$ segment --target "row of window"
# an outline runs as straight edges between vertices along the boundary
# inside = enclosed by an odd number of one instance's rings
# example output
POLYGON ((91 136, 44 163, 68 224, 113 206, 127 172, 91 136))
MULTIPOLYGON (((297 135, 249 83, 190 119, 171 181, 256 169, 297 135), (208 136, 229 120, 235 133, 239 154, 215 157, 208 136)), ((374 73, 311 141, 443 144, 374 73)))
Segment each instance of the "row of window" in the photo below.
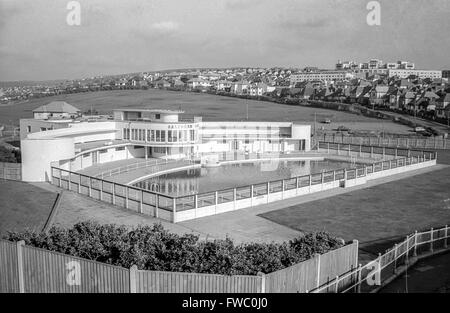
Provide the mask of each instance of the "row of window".
POLYGON ((123 128, 123 139, 126 140, 138 141, 153 142, 190 142, 195 141, 195 130, 155 130, 135 129, 123 128))

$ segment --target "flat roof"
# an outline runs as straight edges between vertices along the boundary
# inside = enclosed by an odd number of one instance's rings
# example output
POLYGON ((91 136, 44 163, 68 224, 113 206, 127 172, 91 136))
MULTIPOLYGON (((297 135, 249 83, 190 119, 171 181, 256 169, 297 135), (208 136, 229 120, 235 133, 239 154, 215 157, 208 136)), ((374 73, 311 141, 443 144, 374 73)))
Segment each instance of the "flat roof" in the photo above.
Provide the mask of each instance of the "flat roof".
POLYGON ((125 108, 123 109, 113 109, 113 111, 118 111, 125 112, 123 111, 132 112, 147 112, 158 113, 175 114, 179 114, 186 113, 182 110, 176 110, 158 109, 149 109, 141 108, 143 109, 135 108, 125 108))

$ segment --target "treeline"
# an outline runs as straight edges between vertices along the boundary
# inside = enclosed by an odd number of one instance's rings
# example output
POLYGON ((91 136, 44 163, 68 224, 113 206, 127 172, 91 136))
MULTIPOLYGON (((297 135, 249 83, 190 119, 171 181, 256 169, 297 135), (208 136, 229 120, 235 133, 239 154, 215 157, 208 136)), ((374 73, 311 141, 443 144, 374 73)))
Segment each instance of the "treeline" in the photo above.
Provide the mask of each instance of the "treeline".
POLYGON ((285 268, 313 257, 317 253, 321 254, 340 247, 344 244, 342 240, 336 238, 325 232, 309 233, 288 242, 280 243, 254 243, 236 244, 230 239, 209 241, 199 239, 198 235, 190 234, 178 235, 165 230, 159 223, 152 226, 140 226, 131 230, 123 226, 111 225, 103 225, 93 222, 81 222, 68 229, 53 227, 47 233, 30 231, 18 232, 10 232, 5 235, 4 239, 15 241, 23 240, 28 245, 127 268, 136 265, 142 270, 173 271, 233 275, 255 275, 259 272, 268 273, 285 268))
POLYGON ((9 163, 21 163, 21 156, 20 151, 16 150, 10 150, 3 146, 0 146, 0 162, 9 163))

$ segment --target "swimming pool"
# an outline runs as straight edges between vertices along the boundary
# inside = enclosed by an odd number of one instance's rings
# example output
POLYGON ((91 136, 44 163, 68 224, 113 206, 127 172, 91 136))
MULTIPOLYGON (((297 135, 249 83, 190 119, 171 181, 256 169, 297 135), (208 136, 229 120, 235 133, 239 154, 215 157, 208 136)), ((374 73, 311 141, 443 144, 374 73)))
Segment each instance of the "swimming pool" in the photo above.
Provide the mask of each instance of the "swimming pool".
POLYGON ((249 185, 290 178, 328 171, 354 167, 350 162, 337 161, 325 159, 321 161, 313 160, 285 160, 263 161, 251 163, 223 164, 219 167, 190 169, 166 174, 144 180, 133 185, 147 190, 154 191, 173 196, 182 196, 208 192, 249 185))

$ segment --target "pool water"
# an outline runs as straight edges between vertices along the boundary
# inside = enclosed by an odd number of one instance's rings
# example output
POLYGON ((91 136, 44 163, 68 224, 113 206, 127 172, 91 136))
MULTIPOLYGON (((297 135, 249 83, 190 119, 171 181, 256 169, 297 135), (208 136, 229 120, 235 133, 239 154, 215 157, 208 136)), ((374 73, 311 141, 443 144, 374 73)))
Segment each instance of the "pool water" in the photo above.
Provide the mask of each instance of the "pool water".
POLYGON ((191 169, 162 175, 145 180, 134 184, 134 186, 158 192, 172 196, 180 196, 196 194, 267 182, 297 177, 317 173, 347 168, 351 168, 352 164, 349 162, 330 160, 316 161, 318 160, 309 160, 281 161, 278 160, 274 161, 263 161, 252 163, 227 164, 219 167, 191 169))

